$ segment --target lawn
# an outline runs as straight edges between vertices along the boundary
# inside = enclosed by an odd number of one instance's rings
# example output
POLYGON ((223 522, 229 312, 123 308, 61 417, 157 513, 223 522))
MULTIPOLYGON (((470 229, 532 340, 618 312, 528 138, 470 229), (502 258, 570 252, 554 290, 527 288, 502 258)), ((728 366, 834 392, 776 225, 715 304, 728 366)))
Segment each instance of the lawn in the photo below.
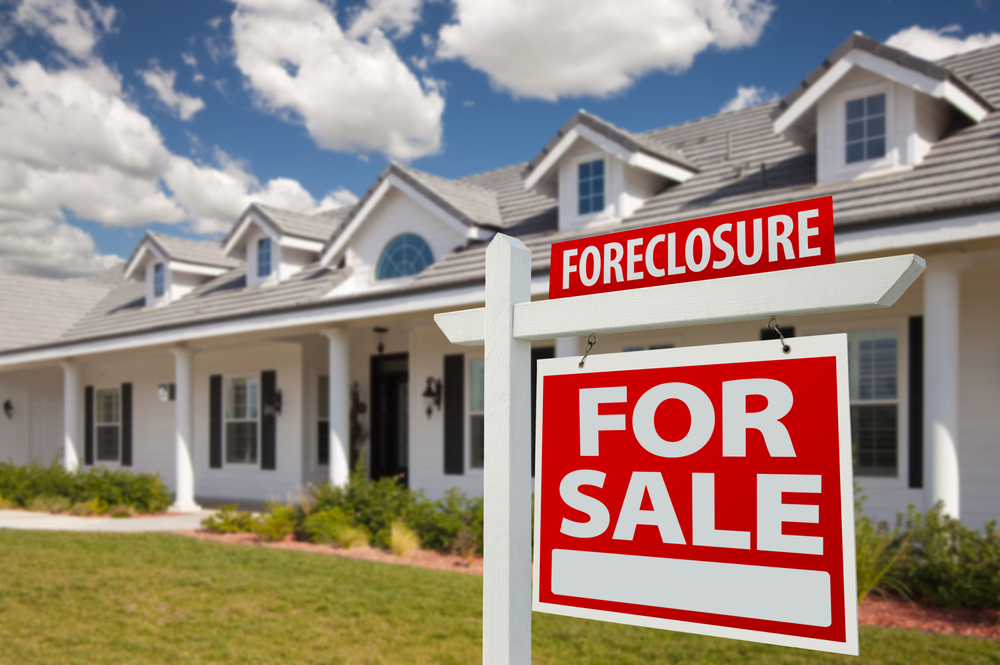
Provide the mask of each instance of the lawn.
MULTIPOLYGON (((0 663, 474 663, 480 659, 482 579, 472 576, 304 553, 203 541, 172 535, 127 535, 0 531, 0 663)), ((861 627, 862 659, 857 659, 545 615, 533 615, 533 654, 535 663, 837 663, 1000 663, 1000 646, 994 641, 861 627)))

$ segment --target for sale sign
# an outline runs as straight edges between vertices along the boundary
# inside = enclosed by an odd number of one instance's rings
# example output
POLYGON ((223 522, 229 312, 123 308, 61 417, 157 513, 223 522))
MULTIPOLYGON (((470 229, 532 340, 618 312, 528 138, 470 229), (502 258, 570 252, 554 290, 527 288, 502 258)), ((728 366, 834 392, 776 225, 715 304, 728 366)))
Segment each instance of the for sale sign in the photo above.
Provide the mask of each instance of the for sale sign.
POLYGON ((835 263, 832 197, 822 197, 698 219, 587 237, 553 244, 551 249, 549 299, 583 295, 835 263))
POLYGON ((852 482, 846 334, 791 339, 789 355, 774 341, 591 356, 581 370, 578 357, 538 361, 536 467, 539 479, 536 498, 533 606, 536 611, 857 655, 858 649, 852 482))

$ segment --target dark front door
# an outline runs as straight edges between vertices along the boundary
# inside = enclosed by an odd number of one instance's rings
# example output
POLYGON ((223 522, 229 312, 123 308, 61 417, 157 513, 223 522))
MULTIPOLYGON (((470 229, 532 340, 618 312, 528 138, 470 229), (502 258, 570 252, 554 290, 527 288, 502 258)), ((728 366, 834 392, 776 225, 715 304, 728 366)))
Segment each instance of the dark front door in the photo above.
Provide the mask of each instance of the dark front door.
POLYGON ((408 483, 408 354, 375 355, 371 359, 371 478, 376 479, 386 476, 400 476, 403 483, 408 483))

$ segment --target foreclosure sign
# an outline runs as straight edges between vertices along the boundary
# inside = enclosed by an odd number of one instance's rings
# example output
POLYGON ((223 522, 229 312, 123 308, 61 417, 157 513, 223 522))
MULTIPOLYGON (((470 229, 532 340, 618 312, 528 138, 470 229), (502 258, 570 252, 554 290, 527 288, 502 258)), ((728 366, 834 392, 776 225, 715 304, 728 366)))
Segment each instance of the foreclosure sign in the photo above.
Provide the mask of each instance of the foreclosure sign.
POLYGON ((590 356, 581 370, 576 357, 538 361, 536 496, 533 607, 536 611, 857 655, 858 649, 851 458, 846 335, 831 335, 790 339, 791 352, 785 355, 776 341, 590 356))
POLYGON ((832 197, 823 197, 699 219, 570 240, 552 245, 549 292, 550 299, 741 275, 835 263, 832 197))

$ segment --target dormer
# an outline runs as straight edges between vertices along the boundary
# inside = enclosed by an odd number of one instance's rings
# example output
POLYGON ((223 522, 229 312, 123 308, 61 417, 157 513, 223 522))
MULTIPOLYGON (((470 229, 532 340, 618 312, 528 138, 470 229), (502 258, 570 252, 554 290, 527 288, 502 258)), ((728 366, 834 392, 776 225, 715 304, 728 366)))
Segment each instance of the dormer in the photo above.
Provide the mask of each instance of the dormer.
POLYGON ((777 106, 774 117, 774 132, 816 154, 817 184, 824 185, 883 175, 911 169, 921 163, 936 141, 949 130, 964 124, 979 123, 992 109, 991 104, 963 80, 947 69, 856 33, 839 47, 777 106))
POLYGON ((295 274, 305 266, 317 260, 327 240, 339 224, 339 219, 336 214, 321 213, 313 215, 305 215, 258 204, 252 204, 243 214, 232 230, 223 240, 223 251, 226 256, 244 260, 246 267, 246 285, 251 288, 277 283, 295 274))
POLYGON ((442 178, 394 163, 387 167, 346 217, 323 251, 321 261, 324 266, 342 266, 350 271, 350 277, 336 289, 341 293, 389 287, 412 278, 447 254, 472 242, 489 240, 504 225, 496 193, 468 183, 442 178))
POLYGON ((593 227, 618 222, 629 216, 647 200, 668 186, 686 181, 698 172, 698 168, 682 154, 646 137, 629 133, 581 110, 564 125, 524 170, 525 188, 559 200, 559 229, 563 231, 593 227))
POLYGON ((145 304, 150 307, 162 305, 178 300, 201 284, 238 266, 239 262, 223 256, 221 245, 215 241, 197 241, 167 236, 151 232, 147 232, 128 261, 124 273, 125 279, 143 280, 145 284, 145 304))

